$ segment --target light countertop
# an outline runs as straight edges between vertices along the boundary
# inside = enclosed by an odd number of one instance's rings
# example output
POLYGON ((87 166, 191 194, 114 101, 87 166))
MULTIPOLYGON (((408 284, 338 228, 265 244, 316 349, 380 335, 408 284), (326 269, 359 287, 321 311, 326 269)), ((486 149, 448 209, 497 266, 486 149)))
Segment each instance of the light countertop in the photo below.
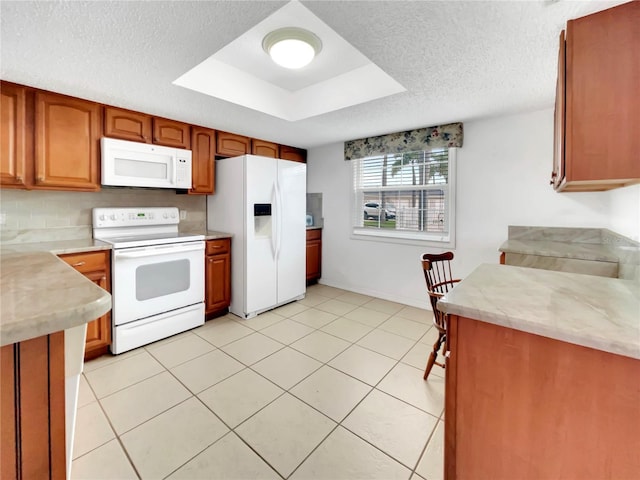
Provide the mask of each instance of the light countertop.
POLYGON ((640 359, 640 283, 636 281, 504 265, 482 264, 438 302, 438 308, 442 311, 514 329, 633 358, 640 359))
POLYGON ((111 250, 111 245, 92 238, 85 238, 87 239, 63 240, 43 242, 36 242, 9 244, 1 244, 0 251, 2 254, 9 253, 48 252, 56 255, 106 250, 111 250))
POLYGON ((232 238, 233 236, 234 235, 228 233, 215 231, 208 230, 204 232, 205 238, 205 240, 212 240, 217 239, 232 238))
POLYGON ((500 246, 499 251, 507 253, 513 253, 575 259, 610 262, 618 263, 618 258, 610 249, 607 245, 587 243, 575 243, 545 240, 531 240, 509 239, 500 246))
POLYGON ((96 319, 111 309, 111 295, 99 287, 51 253, 39 252, 5 253, 5 248, 0 256, 0 291, 2 295, 0 309, 0 345, 2 346, 68 329, 96 319))

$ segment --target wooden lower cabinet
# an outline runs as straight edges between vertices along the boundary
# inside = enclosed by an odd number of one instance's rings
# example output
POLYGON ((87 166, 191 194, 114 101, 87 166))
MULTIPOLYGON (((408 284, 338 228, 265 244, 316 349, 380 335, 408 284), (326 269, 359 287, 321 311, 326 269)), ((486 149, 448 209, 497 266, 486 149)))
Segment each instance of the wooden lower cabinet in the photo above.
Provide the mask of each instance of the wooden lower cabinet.
POLYGON ((206 245, 205 268, 205 313, 208 319, 226 313, 230 304, 231 296, 231 239, 225 239, 207 240, 206 245))
POLYGON ((568 479, 609 479, 638 478, 640 464, 640 360, 605 352, 467 318, 451 315, 448 326, 445 399, 445 479, 505 479, 534 480, 555 478, 568 479))
MULTIPOLYGON (((100 287, 109 292, 111 291, 110 270, 110 251, 101 251, 97 252, 90 252, 60 255, 60 258, 81 273, 100 287)), ((108 352, 111 342, 111 313, 109 312, 101 317, 88 323, 85 344, 85 353, 84 357, 85 361, 98 357, 108 352)))
POLYGON ((66 479, 65 402, 64 332, 63 331, 4 346, 0 350, 0 374, 2 381, 0 404, 1 447, 0 452, 0 476, 3 480, 18 479, 66 479))
POLYGON ((321 277, 322 240, 321 238, 322 230, 320 229, 312 229, 306 231, 306 279, 308 284, 315 282, 321 277))

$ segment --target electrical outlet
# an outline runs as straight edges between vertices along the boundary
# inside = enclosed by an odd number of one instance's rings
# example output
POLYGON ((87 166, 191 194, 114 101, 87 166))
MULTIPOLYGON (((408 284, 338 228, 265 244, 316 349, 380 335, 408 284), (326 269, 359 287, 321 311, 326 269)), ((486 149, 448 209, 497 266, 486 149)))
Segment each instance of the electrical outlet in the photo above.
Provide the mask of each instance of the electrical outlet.
POLYGON ((187 218, 187 211, 185 210, 180 210, 179 212, 180 216, 180 220, 186 220, 187 218))
POLYGON ((5 225, 6 223, 6 213, 0 213, 0 225, 5 225))

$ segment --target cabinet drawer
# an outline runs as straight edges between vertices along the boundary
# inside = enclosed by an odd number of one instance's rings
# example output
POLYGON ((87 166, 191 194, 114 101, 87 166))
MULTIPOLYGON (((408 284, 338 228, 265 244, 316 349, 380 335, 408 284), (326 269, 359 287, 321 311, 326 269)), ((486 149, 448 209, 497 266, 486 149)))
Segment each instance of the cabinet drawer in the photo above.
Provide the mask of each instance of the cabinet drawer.
POLYGON ((84 273, 106 270, 108 265, 108 251, 99 251, 101 252, 89 253, 85 253, 61 255, 59 257, 68 264, 73 267, 79 272, 84 273))
POLYGON ((219 254, 228 253, 230 249, 230 239, 218 239, 216 240, 208 240, 206 243, 206 255, 214 255, 219 254))
POLYGON ((309 229, 307 230, 306 231, 306 239, 307 241, 312 240, 320 240, 321 238, 322 230, 320 229, 309 229))

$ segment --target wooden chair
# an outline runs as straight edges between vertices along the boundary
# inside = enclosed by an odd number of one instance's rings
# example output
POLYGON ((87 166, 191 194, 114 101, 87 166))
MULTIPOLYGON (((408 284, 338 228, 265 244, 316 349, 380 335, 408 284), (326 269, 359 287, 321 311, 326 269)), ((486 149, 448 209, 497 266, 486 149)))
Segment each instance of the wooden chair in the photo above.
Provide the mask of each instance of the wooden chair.
POLYGON ((423 378, 426 380, 434 364, 444 368, 445 366, 444 362, 440 363, 436 361, 438 352, 446 339, 447 319, 447 315, 436 308, 437 301, 455 286, 461 280, 452 278, 450 262, 455 257, 451 251, 439 254, 423 254, 421 259, 428 292, 434 317, 434 324, 438 332, 438 338, 429 357, 423 378))

